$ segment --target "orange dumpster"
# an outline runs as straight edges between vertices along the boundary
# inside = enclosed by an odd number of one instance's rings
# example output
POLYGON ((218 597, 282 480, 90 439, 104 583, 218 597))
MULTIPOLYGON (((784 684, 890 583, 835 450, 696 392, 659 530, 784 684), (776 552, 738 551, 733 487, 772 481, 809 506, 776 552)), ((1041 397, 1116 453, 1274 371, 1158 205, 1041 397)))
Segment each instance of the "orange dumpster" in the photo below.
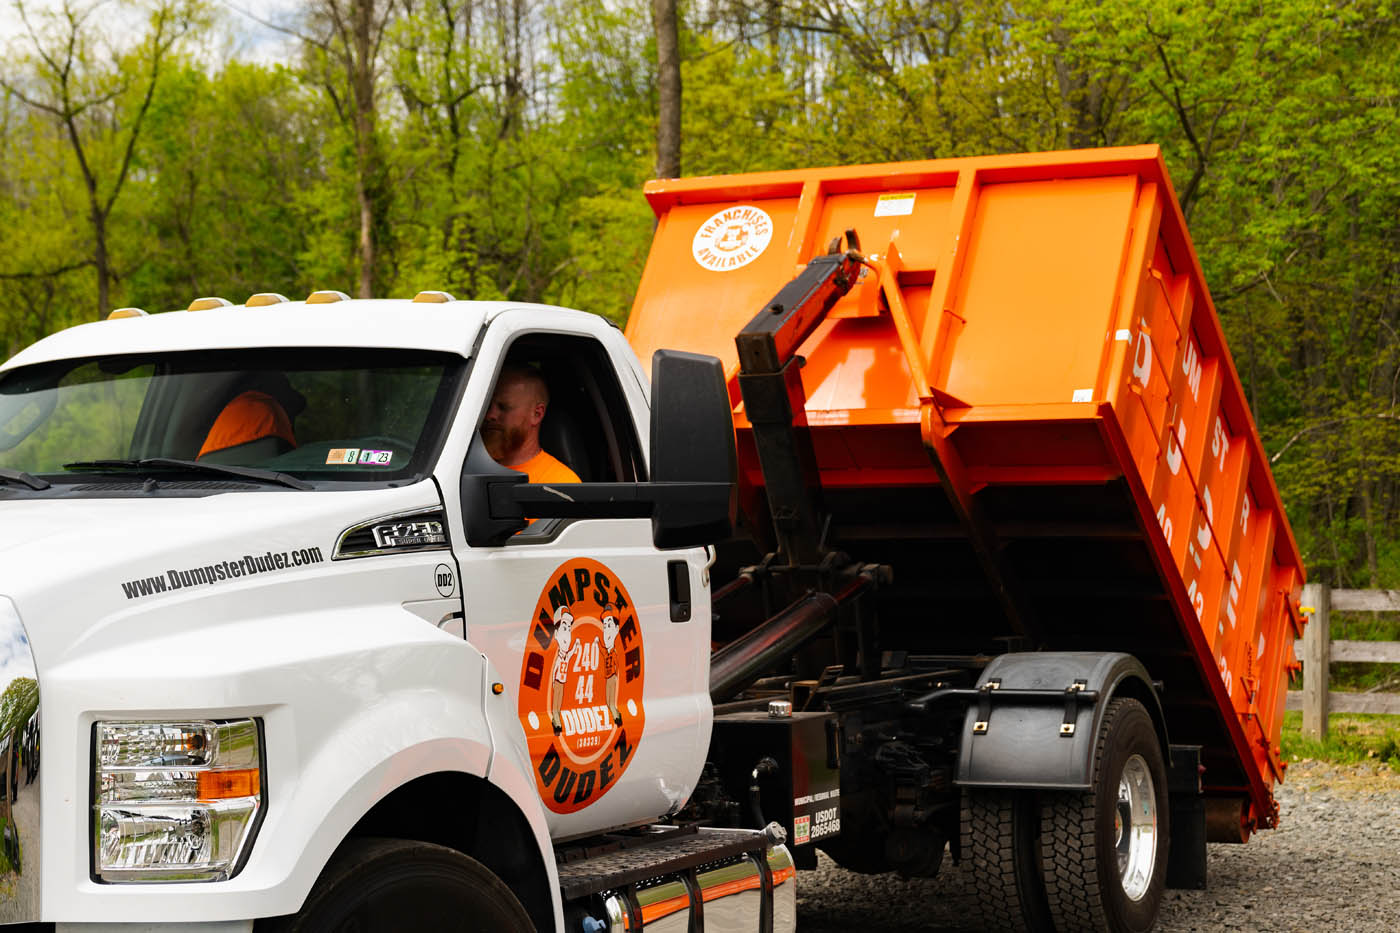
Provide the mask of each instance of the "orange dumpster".
POLYGON ((662 346, 713 354, 727 367, 739 447, 741 498, 751 528, 765 492, 738 385, 735 337, 776 292, 836 240, 861 250, 860 276, 800 346, 805 409, 796 419, 810 447, 832 546, 884 559, 895 568, 895 585, 882 598, 882 625, 899 627, 909 651, 979 650, 1008 633, 1004 605, 979 576, 958 503, 974 511, 1020 592, 1037 646, 1051 649, 1124 651, 1138 657, 1159 682, 1171 741, 1200 746, 1207 808, 1248 830, 1277 822, 1271 786, 1284 775, 1278 748, 1288 673, 1299 668, 1292 649, 1304 622, 1297 602, 1305 570, 1158 147, 1145 146, 665 180, 645 188, 659 224, 625 333, 643 360, 662 346))

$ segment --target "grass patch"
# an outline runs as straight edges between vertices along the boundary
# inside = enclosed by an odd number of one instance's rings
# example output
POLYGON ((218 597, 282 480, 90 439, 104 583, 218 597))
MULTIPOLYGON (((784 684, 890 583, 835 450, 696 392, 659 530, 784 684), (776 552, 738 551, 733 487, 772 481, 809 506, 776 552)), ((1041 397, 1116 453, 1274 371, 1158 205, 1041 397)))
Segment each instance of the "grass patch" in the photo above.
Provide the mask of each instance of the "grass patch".
POLYGON ((1383 763, 1400 773, 1400 717, 1380 714, 1332 714, 1329 718, 1329 731, 1325 740, 1319 741, 1304 738, 1301 733, 1302 712, 1287 711, 1284 718, 1280 747, 1285 762, 1312 759, 1344 764, 1367 762, 1383 763))
MULTIPOLYGON (((1400 641, 1400 613, 1353 612, 1349 613, 1332 613, 1330 635, 1332 640, 1371 641, 1400 641)), ((1371 663, 1334 663, 1330 667, 1331 688, 1342 691, 1362 691, 1374 689, 1390 692, 1400 692, 1400 665, 1371 663)))

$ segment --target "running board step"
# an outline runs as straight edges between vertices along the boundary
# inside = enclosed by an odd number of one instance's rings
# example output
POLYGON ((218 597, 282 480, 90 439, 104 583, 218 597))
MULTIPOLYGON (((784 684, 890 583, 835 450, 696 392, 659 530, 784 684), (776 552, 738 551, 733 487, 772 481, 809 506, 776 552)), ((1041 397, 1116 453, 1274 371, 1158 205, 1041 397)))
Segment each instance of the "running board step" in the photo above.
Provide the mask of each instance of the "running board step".
POLYGON ((751 854, 760 859, 771 845, 781 843, 784 839, 771 837, 768 831, 701 828, 692 826, 652 826, 633 834, 609 837, 609 845, 589 848, 576 853, 572 859, 565 855, 558 864, 559 884, 565 900, 571 900, 662 876, 680 874, 697 866, 729 857, 751 854))
POLYGON ((579 917, 584 932, 621 931, 651 933, 652 929, 704 933, 708 918, 712 930, 750 930, 759 933, 796 933, 795 867, 783 840, 783 828, 773 823, 764 831, 665 826, 652 826, 638 831, 609 835, 595 844, 558 853, 559 881, 567 912, 579 917))

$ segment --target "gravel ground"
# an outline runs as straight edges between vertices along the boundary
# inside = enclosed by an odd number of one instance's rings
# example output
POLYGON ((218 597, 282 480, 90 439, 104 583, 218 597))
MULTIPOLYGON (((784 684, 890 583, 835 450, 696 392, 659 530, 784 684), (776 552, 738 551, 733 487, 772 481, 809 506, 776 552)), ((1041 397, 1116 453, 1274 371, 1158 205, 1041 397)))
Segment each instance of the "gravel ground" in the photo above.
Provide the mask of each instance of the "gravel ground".
MULTIPOLYGON (((1169 933, 1193 931, 1316 931, 1324 933, 1389 933, 1400 929, 1400 773, 1371 766, 1340 766, 1308 761, 1292 764, 1287 781, 1277 789, 1282 815, 1279 829, 1256 834, 1247 845, 1208 846, 1208 889, 1201 891, 1167 890, 1157 929, 1169 933)), ((952 864, 936 879, 907 881, 895 875, 866 876, 846 872, 822 855, 817 872, 799 874, 798 928, 801 933, 878 933, 885 931, 963 931, 966 912, 955 895, 963 881, 952 864)))

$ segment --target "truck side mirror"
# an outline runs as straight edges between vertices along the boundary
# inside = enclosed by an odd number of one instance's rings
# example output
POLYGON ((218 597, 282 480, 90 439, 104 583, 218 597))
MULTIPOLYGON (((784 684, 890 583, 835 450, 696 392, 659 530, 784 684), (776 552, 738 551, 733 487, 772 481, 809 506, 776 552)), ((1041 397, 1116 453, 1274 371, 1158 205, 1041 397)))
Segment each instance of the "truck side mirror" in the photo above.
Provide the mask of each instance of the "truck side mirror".
POLYGON ((656 351, 652 361, 652 402, 650 432, 651 485, 685 484, 685 495, 657 495, 652 513, 653 538, 657 548, 675 548, 710 543, 731 535, 737 511, 736 458, 732 411, 722 367, 715 357, 665 349, 656 351))

